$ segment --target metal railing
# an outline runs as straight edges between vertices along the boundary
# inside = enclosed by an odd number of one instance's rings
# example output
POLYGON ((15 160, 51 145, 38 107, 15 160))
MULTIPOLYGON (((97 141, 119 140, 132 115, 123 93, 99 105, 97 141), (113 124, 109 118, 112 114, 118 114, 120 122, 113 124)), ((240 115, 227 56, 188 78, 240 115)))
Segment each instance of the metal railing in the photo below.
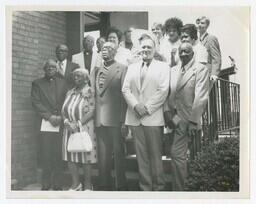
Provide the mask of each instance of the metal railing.
POLYGON ((208 102, 204 112, 202 116, 202 131, 200 131, 196 137, 192 139, 190 146, 190 156, 192 160, 196 154, 196 153, 200 151, 202 146, 215 142, 219 140, 220 135, 232 135, 232 133, 237 134, 239 130, 240 124, 240 85, 223 79, 219 78, 213 85, 210 93, 208 102))

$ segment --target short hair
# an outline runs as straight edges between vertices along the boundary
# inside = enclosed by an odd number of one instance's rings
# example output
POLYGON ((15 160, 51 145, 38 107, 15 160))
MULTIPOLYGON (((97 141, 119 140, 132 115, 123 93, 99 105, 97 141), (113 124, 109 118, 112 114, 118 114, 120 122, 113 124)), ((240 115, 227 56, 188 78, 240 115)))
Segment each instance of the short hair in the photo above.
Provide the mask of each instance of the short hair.
POLYGON ((205 20, 208 27, 210 24, 210 19, 209 18, 205 16, 202 16, 198 18, 197 17, 196 22, 200 22, 201 20, 205 20))
POLYGON ((164 26, 160 23, 156 22, 152 24, 151 29, 153 27, 160 28, 160 29, 163 33, 164 29, 164 26))
POLYGON ((56 69, 57 68, 57 64, 55 60, 53 59, 49 59, 45 61, 43 67, 44 71, 46 68, 46 67, 50 65, 50 63, 56 64, 55 65, 56 69))
POLYGON ((83 43, 87 38, 91 38, 89 39, 93 40, 94 43, 94 37, 90 35, 86 35, 83 39, 83 43))
POLYGON ((97 42, 101 39, 107 40, 104 38, 106 37, 100 36, 102 37, 97 38, 96 42, 97 42))
POLYGON ((196 40, 198 39, 197 32, 197 27, 193 24, 188 24, 184 25, 181 29, 181 32, 184 32, 188 34, 192 39, 196 40))
POLYGON ((119 43, 120 41, 121 43, 122 35, 123 35, 121 31, 115 27, 110 27, 107 33, 107 39, 108 37, 111 33, 115 33, 117 35, 119 43))
POLYGON ((132 32, 133 28, 129 28, 124 31, 124 35, 125 35, 129 32, 132 32))
POLYGON ((55 51, 57 51, 61 46, 65 46, 67 50, 68 53, 68 46, 65 44, 58 44, 56 47, 55 51))
POLYGON ((138 39, 140 43, 140 45, 142 41, 148 39, 150 39, 153 43, 155 48, 156 44, 155 39, 155 37, 150 34, 146 33, 143 33, 139 39, 138 39))
POLYGON ((90 76, 88 70, 84 68, 78 68, 74 70, 72 74, 73 74, 74 77, 74 74, 78 72, 79 73, 81 73, 85 80, 90 81, 90 76))
POLYGON ((173 17, 175 18, 170 18, 166 20, 164 25, 165 31, 166 31, 171 28, 172 28, 176 29, 179 35, 180 35, 180 30, 183 25, 182 19, 181 21, 179 18, 173 17))

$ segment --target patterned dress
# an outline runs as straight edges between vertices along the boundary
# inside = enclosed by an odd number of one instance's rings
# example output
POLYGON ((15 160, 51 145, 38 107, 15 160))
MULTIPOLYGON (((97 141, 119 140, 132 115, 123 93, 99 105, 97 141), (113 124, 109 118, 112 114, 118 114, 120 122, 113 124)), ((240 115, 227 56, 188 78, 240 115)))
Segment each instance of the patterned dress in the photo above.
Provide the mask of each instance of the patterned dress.
MULTIPOLYGON (((62 109, 62 114, 63 118, 67 119, 70 121, 76 121, 80 120, 86 114, 94 110, 95 104, 94 94, 89 86, 90 85, 86 85, 82 90, 78 90, 75 88, 71 89, 67 94, 62 109)), ((94 125, 93 118, 85 124, 83 124, 83 128, 88 131, 92 141, 93 145, 93 149, 91 152, 75 153, 71 153, 67 151, 68 140, 71 134, 64 126, 63 132, 62 153, 62 157, 64 161, 69 161, 77 163, 96 163, 97 161, 96 138, 94 129, 94 125)))

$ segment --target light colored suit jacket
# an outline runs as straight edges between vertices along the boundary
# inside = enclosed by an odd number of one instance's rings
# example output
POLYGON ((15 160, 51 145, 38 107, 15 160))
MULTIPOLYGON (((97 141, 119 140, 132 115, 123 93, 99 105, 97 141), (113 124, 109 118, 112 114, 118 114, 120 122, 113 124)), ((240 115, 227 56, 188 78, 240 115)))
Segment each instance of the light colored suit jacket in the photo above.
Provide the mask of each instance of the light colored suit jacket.
POLYGON ((184 74, 181 73, 181 63, 172 68, 170 74, 170 93, 167 100, 165 104, 164 111, 168 111, 172 114, 171 118, 178 117, 178 118, 188 122, 189 121, 194 122, 200 125, 200 119, 203 113, 206 104, 208 99, 209 83, 209 71, 206 65, 196 62, 194 58, 189 62, 189 66, 184 74))
POLYGON ((102 67, 95 67, 93 74, 95 76, 95 80, 92 80, 95 82, 94 87, 96 98, 96 103, 95 126, 97 127, 104 126, 119 127, 123 122, 124 124, 126 110, 127 106, 124 99, 121 91, 124 79, 126 73, 127 67, 115 61, 110 67, 107 75, 102 89, 99 88, 99 75, 101 72, 102 67))
POLYGON ((221 52, 218 40, 216 37, 207 33, 205 35, 202 40, 201 38, 201 43, 205 46, 207 50, 209 55, 208 54, 209 72, 210 75, 214 75, 218 76, 220 72, 221 66, 221 52))
POLYGON ((145 77, 144 82, 141 87, 140 80, 140 74, 142 63, 142 61, 129 65, 127 73, 124 82, 122 90, 125 99, 128 105, 126 116, 125 125, 138 126, 141 124, 145 126, 164 126, 163 105, 165 101, 168 94, 169 88, 169 67, 167 63, 158 61, 153 59, 149 66, 145 77), (140 119, 138 118, 134 110, 135 105, 139 103, 143 103, 146 107, 149 113, 150 114, 140 119))
MULTIPOLYGON (((80 67, 81 68, 85 68, 84 55, 83 50, 82 52, 72 55, 72 62, 77 63, 80 67)), ((98 54, 97 52, 93 50, 91 63, 91 67, 90 71, 92 74, 92 72, 95 67, 96 62, 98 54)))

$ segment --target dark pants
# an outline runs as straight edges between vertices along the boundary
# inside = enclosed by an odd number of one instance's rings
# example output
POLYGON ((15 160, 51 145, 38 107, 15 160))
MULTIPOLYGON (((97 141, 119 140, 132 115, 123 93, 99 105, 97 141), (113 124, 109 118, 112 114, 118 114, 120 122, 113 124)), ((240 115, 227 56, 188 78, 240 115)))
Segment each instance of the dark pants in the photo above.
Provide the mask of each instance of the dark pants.
POLYGON ((171 160, 172 180, 172 190, 175 191, 183 191, 184 189, 185 180, 187 176, 187 161, 188 141, 189 143, 188 136, 188 130, 187 132, 188 123, 182 121, 174 131, 174 138, 173 143, 171 147, 171 156, 172 162, 171 160))
POLYGON ((62 162, 61 154, 62 138, 60 134, 58 133, 47 132, 43 132, 41 135, 42 156, 42 168, 43 172, 42 179, 42 185, 46 187, 52 186, 57 187, 61 187, 61 182, 62 162))
POLYGON ((159 191, 164 189, 165 185, 164 173, 163 168, 162 157, 163 147, 162 143, 163 131, 163 127, 157 126, 145 126, 139 125, 141 126, 130 126, 134 136, 134 141, 139 170, 140 181, 139 181, 141 190, 146 191, 159 191))
POLYGON ((97 145, 98 153, 99 179, 99 185, 102 190, 112 190, 112 180, 111 174, 112 164, 112 153, 114 153, 114 160, 115 174, 116 178, 115 187, 118 189, 126 188, 127 183, 125 173, 125 163, 124 146, 124 142, 121 136, 121 131, 120 127, 108 127, 102 126, 96 128, 97 141, 98 141, 97 145))

